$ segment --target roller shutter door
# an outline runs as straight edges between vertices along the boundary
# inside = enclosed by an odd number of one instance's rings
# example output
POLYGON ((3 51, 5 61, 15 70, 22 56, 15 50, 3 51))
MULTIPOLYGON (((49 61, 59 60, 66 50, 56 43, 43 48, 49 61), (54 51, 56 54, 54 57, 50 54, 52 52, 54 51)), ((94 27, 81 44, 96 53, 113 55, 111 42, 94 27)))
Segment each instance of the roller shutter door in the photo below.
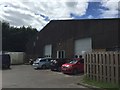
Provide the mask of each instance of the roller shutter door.
POLYGON ((44 50, 44 56, 47 57, 51 57, 52 53, 52 45, 50 43, 49 45, 45 45, 44 50))
POLYGON ((91 38, 83 38, 85 39, 80 39, 75 41, 74 50, 74 55, 78 55, 77 56, 81 55, 85 52, 89 52, 92 51, 92 42, 91 38))

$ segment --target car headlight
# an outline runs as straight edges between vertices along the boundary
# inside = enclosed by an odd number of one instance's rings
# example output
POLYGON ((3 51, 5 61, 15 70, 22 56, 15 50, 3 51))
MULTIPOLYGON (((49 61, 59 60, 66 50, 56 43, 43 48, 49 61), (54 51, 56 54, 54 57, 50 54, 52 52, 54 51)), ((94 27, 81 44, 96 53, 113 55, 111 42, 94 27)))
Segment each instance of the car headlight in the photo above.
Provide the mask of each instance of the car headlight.
POLYGON ((70 65, 66 66, 68 68, 72 68, 72 66, 68 66, 70 65))

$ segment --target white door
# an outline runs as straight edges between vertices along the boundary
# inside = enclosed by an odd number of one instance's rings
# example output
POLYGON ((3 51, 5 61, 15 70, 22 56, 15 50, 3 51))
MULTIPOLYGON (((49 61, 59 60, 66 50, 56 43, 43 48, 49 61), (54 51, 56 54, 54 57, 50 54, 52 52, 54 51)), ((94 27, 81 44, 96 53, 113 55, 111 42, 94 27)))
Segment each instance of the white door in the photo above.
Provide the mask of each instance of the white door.
POLYGON ((44 56, 47 57, 51 58, 52 52, 52 45, 50 43, 49 45, 45 45, 44 50, 44 56))
POLYGON ((92 51, 92 42, 91 38, 84 38, 82 39, 76 40, 74 44, 74 55, 78 56, 84 54, 84 52, 88 52, 92 51))

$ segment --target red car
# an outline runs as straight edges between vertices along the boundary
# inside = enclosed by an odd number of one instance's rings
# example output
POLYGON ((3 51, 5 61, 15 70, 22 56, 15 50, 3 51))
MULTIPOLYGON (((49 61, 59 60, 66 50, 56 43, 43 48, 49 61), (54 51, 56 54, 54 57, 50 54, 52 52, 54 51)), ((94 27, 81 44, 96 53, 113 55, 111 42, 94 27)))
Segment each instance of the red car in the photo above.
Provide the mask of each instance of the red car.
POLYGON ((61 66, 61 70, 63 73, 72 74, 77 74, 79 72, 84 72, 84 59, 76 58, 75 59, 71 59, 68 63, 64 64, 61 66))

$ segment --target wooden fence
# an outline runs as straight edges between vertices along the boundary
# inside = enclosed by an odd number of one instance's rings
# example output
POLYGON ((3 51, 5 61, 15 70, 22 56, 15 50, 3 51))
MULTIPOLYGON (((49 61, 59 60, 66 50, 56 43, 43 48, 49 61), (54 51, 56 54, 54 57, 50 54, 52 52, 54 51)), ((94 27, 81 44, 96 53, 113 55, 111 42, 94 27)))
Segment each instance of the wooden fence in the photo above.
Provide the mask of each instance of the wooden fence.
POLYGON ((93 52, 91 53, 86 53, 85 56, 85 73, 87 77, 93 80, 99 81, 112 83, 119 84, 120 84, 120 52, 93 52))

